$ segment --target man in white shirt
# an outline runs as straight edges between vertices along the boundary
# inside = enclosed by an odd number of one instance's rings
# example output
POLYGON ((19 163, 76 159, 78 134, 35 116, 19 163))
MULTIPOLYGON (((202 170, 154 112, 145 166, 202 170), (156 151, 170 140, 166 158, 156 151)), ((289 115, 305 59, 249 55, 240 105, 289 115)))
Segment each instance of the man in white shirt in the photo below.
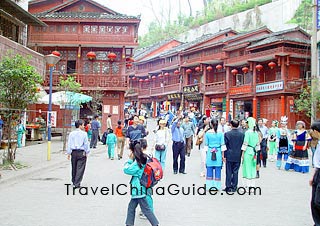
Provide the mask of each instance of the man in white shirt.
POLYGON ((218 124, 217 132, 222 132, 223 134, 231 130, 231 129, 226 123, 226 119, 223 117, 221 117, 220 122, 219 126, 218 124))

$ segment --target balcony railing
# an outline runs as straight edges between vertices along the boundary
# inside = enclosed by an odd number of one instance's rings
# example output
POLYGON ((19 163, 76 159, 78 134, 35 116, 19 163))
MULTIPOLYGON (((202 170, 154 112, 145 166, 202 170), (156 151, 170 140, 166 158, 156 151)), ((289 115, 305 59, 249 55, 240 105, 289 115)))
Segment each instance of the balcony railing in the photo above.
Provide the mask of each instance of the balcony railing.
MULTIPOLYGON (((87 89, 91 90, 92 89, 104 89, 108 88, 112 90, 126 91, 128 86, 126 80, 126 76, 114 75, 106 75, 86 74, 74 74, 75 80, 81 84, 83 90, 87 89)), ((62 75, 57 72, 54 72, 52 78, 53 82, 53 86, 57 86, 59 84, 61 75, 64 79, 67 75, 62 75)), ((49 75, 46 75, 46 78, 43 84, 47 87, 49 86, 49 75)))
POLYGON ((204 90, 205 94, 213 94, 224 93, 226 92, 225 85, 225 81, 223 81, 219 82, 209 83, 205 84, 205 88, 204 90))

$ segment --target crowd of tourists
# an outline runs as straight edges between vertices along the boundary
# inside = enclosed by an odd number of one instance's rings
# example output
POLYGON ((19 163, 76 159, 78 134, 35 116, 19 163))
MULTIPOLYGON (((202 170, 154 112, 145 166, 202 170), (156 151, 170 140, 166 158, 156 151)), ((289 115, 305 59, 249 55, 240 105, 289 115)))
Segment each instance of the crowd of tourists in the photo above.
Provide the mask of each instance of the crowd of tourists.
MULTIPOLYGON (((318 169, 320 164, 319 159, 320 151, 316 149, 320 132, 320 122, 316 122, 307 132, 305 123, 301 121, 296 122, 296 128, 292 130, 287 128, 288 117, 284 116, 279 120, 271 120, 271 127, 267 127, 268 120, 249 117, 241 121, 234 119, 212 116, 201 115, 197 120, 194 113, 189 111, 173 113, 169 111, 157 120, 157 129, 153 131, 153 140, 148 138, 150 145, 145 138, 150 134, 145 124, 146 119, 144 112, 138 113, 132 112, 125 122, 119 120, 116 128, 112 128, 111 118, 109 116, 106 124, 109 124, 105 137, 105 142, 109 159, 114 160, 115 158, 122 159, 125 147, 129 149, 129 159, 125 162, 124 173, 132 176, 130 182, 133 186, 143 188, 139 179, 142 175, 149 155, 154 156, 160 163, 163 169, 168 167, 166 162, 169 146, 172 142, 173 163, 172 168, 172 174, 187 174, 186 167, 186 158, 192 156, 195 151, 199 151, 201 158, 199 169, 200 177, 205 177, 206 190, 214 189, 229 192, 236 192, 238 187, 238 174, 241 165, 241 176, 243 180, 243 186, 248 188, 255 187, 255 180, 260 177, 260 167, 275 167, 279 169, 290 170, 303 173, 308 173, 310 168, 308 152, 309 147, 315 156, 314 167, 318 169), (225 186, 221 184, 222 165, 225 165, 225 186), (114 155, 117 148, 117 156, 114 155)), ((141 193, 133 194, 128 209, 126 225, 134 225, 135 210, 138 204, 141 208, 140 217, 148 219, 152 225, 158 225, 158 221, 153 211, 153 204, 151 195, 145 190, 138 189, 141 193)), ((90 129, 86 129, 88 142, 91 149, 96 147, 101 124, 96 116, 90 123, 90 129)), ((314 178, 310 183, 313 187, 313 195, 317 194, 319 179, 319 170, 316 169, 314 178)), ((319 206, 313 198, 314 218, 319 220, 319 206)), ((72 153, 72 144, 69 144, 69 153, 72 153)), ((80 182, 75 186, 80 186, 80 182)), ((167 169, 166 173, 171 172, 167 169)))

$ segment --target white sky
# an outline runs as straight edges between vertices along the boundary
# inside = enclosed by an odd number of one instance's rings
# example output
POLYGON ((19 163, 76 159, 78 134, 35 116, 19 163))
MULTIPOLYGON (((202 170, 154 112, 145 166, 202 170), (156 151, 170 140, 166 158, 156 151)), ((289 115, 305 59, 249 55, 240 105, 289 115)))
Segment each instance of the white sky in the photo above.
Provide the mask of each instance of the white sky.
MULTIPOLYGON (((152 8, 150 2, 152 2, 157 15, 161 15, 161 9, 164 8, 165 15, 169 12, 168 8, 170 7, 171 11, 171 21, 174 21, 177 17, 179 10, 179 1, 181 5, 182 12, 186 12, 183 14, 189 15, 189 8, 187 0, 94 0, 100 4, 104 5, 113 10, 120 13, 129 15, 134 16, 141 14, 141 21, 139 29, 139 35, 142 35, 146 33, 148 28, 148 24, 155 19, 154 14, 151 9, 152 8), (171 8, 170 6, 171 1, 171 8)), ((200 11, 203 7, 203 4, 201 0, 190 0, 191 5, 193 9, 193 15, 195 17, 196 11, 200 11)))

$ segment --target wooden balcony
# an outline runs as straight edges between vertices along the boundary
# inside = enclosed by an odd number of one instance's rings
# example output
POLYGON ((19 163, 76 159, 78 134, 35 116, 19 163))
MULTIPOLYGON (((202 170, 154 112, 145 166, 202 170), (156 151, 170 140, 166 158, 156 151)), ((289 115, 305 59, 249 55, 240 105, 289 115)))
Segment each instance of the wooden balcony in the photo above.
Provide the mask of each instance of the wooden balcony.
POLYGON ((263 51, 254 53, 246 52, 244 55, 230 58, 226 60, 226 65, 235 64, 239 62, 248 61, 253 61, 266 58, 265 59, 269 58, 270 59, 275 58, 275 56, 280 55, 280 56, 289 55, 293 57, 304 58, 311 55, 311 54, 310 50, 306 50, 288 47, 279 47, 277 48, 270 49, 263 51))
POLYGON ((214 60, 220 60, 224 58, 225 58, 225 53, 223 52, 216 53, 208 55, 204 55, 203 51, 200 56, 187 59, 185 56, 183 59, 183 61, 187 64, 195 62, 211 61, 214 60))
MULTIPOLYGON (((75 74, 76 81, 80 83, 82 87, 82 90, 107 90, 122 91, 126 91, 128 88, 126 77, 127 76, 119 75, 112 75, 90 74, 75 74)), ((53 87, 57 86, 59 83, 60 77, 66 77, 66 75, 60 75, 59 73, 55 72, 53 74, 52 81, 53 87)), ((47 74, 45 80, 43 84, 44 85, 47 90, 49 86, 49 74, 47 74)))
POLYGON ((151 72, 158 71, 160 72, 162 70, 169 70, 168 68, 175 66, 179 67, 177 66, 179 63, 179 61, 178 60, 174 60, 176 61, 162 63, 152 66, 142 69, 136 70, 136 75, 140 75, 147 74, 151 72))
POLYGON ((117 36, 115 39, 115 35, 101 35, 82 34, 80 35, 72 33, 64 34, 66 33, 57 34, 59 33, 34 33, 29 36, 29 44, 32 45, 36 43, 39 45, 44 44, 48 44, 48 43, 60 45, 63 44, 68 44, 73 43, 76 47, 80 44, 89 43, 102 44, 106 45, 107 44, 118 43, 122 43, 125 45, 132 44, 137 45, 137 43, 135 43, 134 37, 131 35, 123 35, 117 36))
POLYGON ((226 86, 225 81, 221 81, 221 82, 208 83, 204 85, 204 91, 205 95, 216 94, 226 93, 226 86))
POLYGON ((294 93, 300 92, 307 84, 307 81, 302 79, 290 79, 290 80, 288 79, 286 83, 285 92, 294 93))

